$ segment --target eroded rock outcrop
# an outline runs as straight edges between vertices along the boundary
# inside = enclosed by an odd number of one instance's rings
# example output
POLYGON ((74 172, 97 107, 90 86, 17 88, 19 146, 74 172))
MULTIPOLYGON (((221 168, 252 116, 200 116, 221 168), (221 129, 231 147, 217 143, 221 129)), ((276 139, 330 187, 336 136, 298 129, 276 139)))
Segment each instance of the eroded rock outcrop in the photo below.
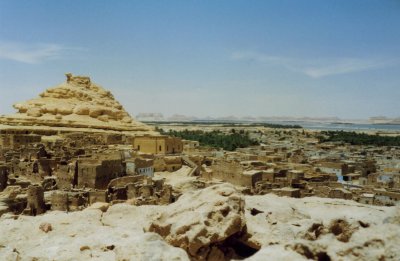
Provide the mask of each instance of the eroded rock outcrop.
POLYGON ((237 259, 257 261, 264 260, 400 260, 400 208, 365 205, 346 200, 317 198, 313 197, 298 199, 270 195, 254 196, 243 196, 230 184, 219 184, 196 191, 185 192, 176 202, 169 205, 133 206, 126 204, 118 204, 106 207, 95 205, 82 211, 66 213, 58 211, 51 211, 35 217, 3 215, 0 219, 0 256, 2 260, 84 260, 90 259, 107 260, 225 260, 237 259), (43 224, 50 224, 51 228, 45 234, 43 224))
POLYGON ((111 92, 92 82, 90 78, 86 76, 74 76, 68 72, 66 82, 46 90, 36 98, 27 101, 14 104, 14 108, 18 111, 16 114, 0 117, 0 123, 11 125, 39 125, 55 127, 68 127, 93 128, 97 129, 127 131, 131 130, 151 132, 151 128, 141 123, 135 121, 123 107, 114 97, 111 92))
POLYGON ((189 261, 188 256, 184 250, 169 245, 156 233, 143 233, 145 223, 142 213, 152 211, 149 207, 147 211, 140 211, 141 207, 130 206, 122 204, 110 207, 106 213, 96 209, 86 209, 82 211, 66 213, 59 211, 48 212, 47 214, 34 217, 30 216, 21 216, 17 219, 1 216, 0 221, 0 260, 115 260, 164 260, 189 261), (44 224, 51 224, 51 230, 47 229, 48 234, 43 231, 44 224), (125 218, 121 213, 132 213, 125 218), (142 222, 136 222, 135 216, 144 221, 142 222))
POLYGON ((265 195, 261 196, 246 196, 246 209, 245 213, 247 230, 247 236, 242 239, 252 247, 262 249, 249 260, 274 260, 270 254, 278 245, 282 253, 273 255, 277 260, 281 254, 295 257, 299 255, 306 259, 319 260, 395 260, 399 258, 400 248, 398 244, 400 240, 400 228, 396 217, 400 217, 399 207, 380 207, 360 204, 356 202, 343 200, 319 198, 314 197, 299 199, 280 197, 273 195, 265 195))
POLYGON ((238 191, 231 185, 227 184, 222 184, 209 187, 202 190, 187 193, 180 197, 178 201, 165 208, 150 226, 149 231, 159 233, 169 244, 185 249, 192 258, 203 260, 224 260, 226 254, 217 246, 231 236, 241 232, 244 226, 244 218, 243 214, 244 202, 242 197, 238 191))
POLYGON ((111 93, 100 86, 91 82, 90 78, 86 76, 74 76, 68 72, 66 82, 55 87, 51 88, 40 94, 40 98, 33 99, 25 102, 15 104, 14 106, 18 111, 20 113, 26 113, 30 116, 35 117, 39 117, 44 114, 59 115, 69 115, 73 114, 80 115, 87 115, 93 118, 97 118, 101 116, 107 116, 111 120, 121 120, 125 119, 126 122, 133 121, 129 114, 125 111, 120 103, 116 101, 111 93))

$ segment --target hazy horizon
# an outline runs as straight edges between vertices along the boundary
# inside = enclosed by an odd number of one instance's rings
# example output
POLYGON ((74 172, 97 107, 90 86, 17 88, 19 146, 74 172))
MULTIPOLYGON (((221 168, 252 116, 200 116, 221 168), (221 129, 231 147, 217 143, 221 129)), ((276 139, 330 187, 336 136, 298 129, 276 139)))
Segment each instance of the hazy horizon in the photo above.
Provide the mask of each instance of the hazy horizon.
POLYGON ((169 119, 178 117, 195 118, 199 120, 205 120, 208 118, 216 120, 226 118, 238 118, 236 119, 254 118, 260 120, 264 118, 272 120, 299 120, 303 119, 318 120, 318 119, 323 120, 335 120, 333 119, 348 121, 366 121, 372 118, 380 118, 389 120, 394 119, 399 119, 400 117, 392 118, 381 115, 374 116, 367 118, 342 118, 335 116, 318 117, 302 116, 297 116, 299 117, 287 115, 278 116, 270 115, 272 116, 266 115, 257 116, 249 115, 214 115, 216 116, 204 115, 199 116, 184 114, 165 114, 161 112, 140 112, 132 115, 135 118, 142 117, 140 118, 147 117, 152 117, 147 114, 161 114, 164 120, 168 120, 169 119))
POLYGON ((79 1, 0 1, 0 114, 14 113, 12 104, 36 97, 47 88, 57 85, 65 80, 64 73, 69 72, 79 75, 89 75, 93 81, 110 90, 132 116, 145 112, 159 112, 165 115, 179 114, 198 117, 224 117, 232 115, 239 117, 338 117, 342 119, 366 119, 377 116, 400 117, 400 2, 394 0, 380 1, 286 1, 114 1, 79 1))

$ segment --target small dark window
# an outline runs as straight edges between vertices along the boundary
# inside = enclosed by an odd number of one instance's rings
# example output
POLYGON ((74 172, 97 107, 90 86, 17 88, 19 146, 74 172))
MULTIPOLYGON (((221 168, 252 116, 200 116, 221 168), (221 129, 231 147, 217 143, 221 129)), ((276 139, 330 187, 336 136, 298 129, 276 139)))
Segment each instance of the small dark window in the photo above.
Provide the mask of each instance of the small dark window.
POLYGON ((160 145, 159 147, 159 151, 161 151, 162 150, 162 146, 160 145))

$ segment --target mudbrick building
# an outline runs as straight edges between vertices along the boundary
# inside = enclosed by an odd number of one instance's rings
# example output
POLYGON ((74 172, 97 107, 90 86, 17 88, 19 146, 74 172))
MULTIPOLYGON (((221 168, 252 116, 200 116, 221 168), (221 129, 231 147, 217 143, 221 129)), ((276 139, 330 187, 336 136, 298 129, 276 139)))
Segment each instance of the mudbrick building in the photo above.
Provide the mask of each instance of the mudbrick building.
POLYGON ((148 204, 167 204, 175 200, 179 193, 174 192, 170 185, 164 184, 164 179, 154 178, 155 162, 160 169, 168 171, 178 170, 184 164, 180 156, 183 149, 182 140, 172 137, 162 136, 151 127, 135 121, 114 98, 110 92, 91 82, 90 77, 67 74, 67 81, 42 93, 39 98, 16 104, 17 114, 0 117, 0 192, 4 191, 4 196, 0 197, 0 214, 8 212, 21 213, 28 215, 39 215, 49 210, 68 211, 77 211, 97 202, 119 203, 126 201, 139 205, 148 204))

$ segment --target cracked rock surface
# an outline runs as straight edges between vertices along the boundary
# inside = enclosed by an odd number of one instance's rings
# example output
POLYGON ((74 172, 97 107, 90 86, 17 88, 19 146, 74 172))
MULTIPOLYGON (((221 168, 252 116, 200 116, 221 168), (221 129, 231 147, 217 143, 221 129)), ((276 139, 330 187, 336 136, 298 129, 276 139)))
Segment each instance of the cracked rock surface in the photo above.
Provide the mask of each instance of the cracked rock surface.
POLYGON ((400 207, 382 207, 360 204, 353 201, 312 197, 300 199, 281 197, 270 194, 261 196, 246 196, 246 209, 245 213, 247 228, 247 243, 261 250, 248 260, 274 260, 281 259, 300 260, 304 259, 321 260, 400 260, 400 207))
POLYGON ((88 76, 74 76, 68 72, 66 81, 54 87, 47 89, 36 98, 14 104, 13 106, 17 111, 17 113, 5 116, 0 116, 0 123, 7 125, 29 127, 27 126, 59 128, 60 127, 71 129, 78 128, 91 132, 95 129, 105 131, 134 131, 138 134, 148 134, 157 135, 158 133, 153 131, 153 128, 134 120, 118 101, 114 97, 111 92, 105 89, 101 86, 92 82, 88 76))
POLYGON ((110 207, 106 213, 96 209, 86 209, 82 211, 66 213, 58 211, 49 212, 44 215, 34 217, 26 216, 21 216, 16 220, 2 216, 0 220, 0 260, 122 260, 189 260, 184 250, 169 245, 158 235, 154 233, 143 233, 144 222, 137 222, 133 215, 125 216, 121 213, 141 213, 140 208, 123 204, 110 207), (46 233, 39 229, 41 223, 51 224, 53 230, 46 233))
POLYGON ((0 219, 0 260, 218 260, 309 260, 400 260, 400 207, 380 207, 360 204, 353 201, 310 197, 298 199, 270 195, 254 196, 244 196, 230 184, 223 183, 198 190, 184 193, 176 202, 165 206, 133 206, 126 204, 118 204, 110 206, 99 204, 79 212, 66 212, 54 211, 34 217, 4 214, 0 219), (43 223, 51 230, 43 231, 43 223))
POLYGON ((170 205, 166 208, 160 214, 151 224, 149 231, 156 232, 162 236, 169 244, 185 249, 191 257, 198 257, 201 259, 210 259, 209 255, 213 252, 212 248, 216 243, 220 243, 229 237, 237 233, 242 231, 244 224, 243 214, 244 200, 237 190, 231 185, 225 183, 221 185, 216 185, 194 192, 189 192, 180 197, 178 201, 170 205))

